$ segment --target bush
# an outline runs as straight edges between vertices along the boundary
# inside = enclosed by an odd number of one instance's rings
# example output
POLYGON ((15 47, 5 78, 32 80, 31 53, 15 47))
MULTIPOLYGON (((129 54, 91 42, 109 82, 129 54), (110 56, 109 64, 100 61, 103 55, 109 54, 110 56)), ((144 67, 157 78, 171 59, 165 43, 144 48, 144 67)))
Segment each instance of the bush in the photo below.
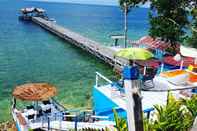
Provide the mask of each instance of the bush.
MULTIPOLYGON (((166 105, 165 106, 157 105, 153 106, 155 107, 155 113, 153 117, 154 119, 150 120, 146 118, 144 118, 144 130, 147 131, 186 131, 190 130, 196 117, 197 111, 197 96, 194 96, 190 99, 186 99, 176 100, 170 92, 168 94, 168 100, 166 105)), ((127 125, 127 121, 124 119, 119 117, 116 111, 114 109, 114 114, 116 123, 116 127, 118 131, 126 131, 128 130, 127 125)))

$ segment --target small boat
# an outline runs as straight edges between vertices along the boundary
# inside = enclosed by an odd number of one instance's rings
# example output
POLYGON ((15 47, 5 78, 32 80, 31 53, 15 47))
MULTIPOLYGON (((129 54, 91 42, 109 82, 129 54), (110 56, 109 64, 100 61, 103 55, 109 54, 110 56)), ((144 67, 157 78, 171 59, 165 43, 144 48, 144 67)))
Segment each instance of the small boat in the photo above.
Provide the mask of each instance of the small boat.
POLYGON ((12 115, 17 127, 18 131, 41 130, 50 130, 67 131, 72 129, 79 130, 94 129, 99 130, 103 130, 107 128, 111 131, 115 130, 113 121, 108 121, 106 117, 102 116, 96 116, 93 111, 88 111, 70 110, 70 111, 66 109, 61 105, 53 98, 57 93, 56 89, 55 87, 45 83, 34 83, 32 84, 26 84, 16 87, 13 92, 13 96, 12 115), (26 101, 26 107, 22 108, 22 109, 18 107, 16 101, 19 101, 17 100, 26 101))

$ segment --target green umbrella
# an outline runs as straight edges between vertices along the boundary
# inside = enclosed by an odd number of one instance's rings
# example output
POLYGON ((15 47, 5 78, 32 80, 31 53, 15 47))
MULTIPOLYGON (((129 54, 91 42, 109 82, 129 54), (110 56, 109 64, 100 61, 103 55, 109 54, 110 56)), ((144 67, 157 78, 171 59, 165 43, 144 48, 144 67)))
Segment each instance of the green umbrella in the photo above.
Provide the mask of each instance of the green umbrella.
POLYGON ((122 49, 115 54, 115 56, 120 57, 131 60, 146 60, 152 58, 154 55, 149 51, 143 48, 124 48, 126 49, 122 49))

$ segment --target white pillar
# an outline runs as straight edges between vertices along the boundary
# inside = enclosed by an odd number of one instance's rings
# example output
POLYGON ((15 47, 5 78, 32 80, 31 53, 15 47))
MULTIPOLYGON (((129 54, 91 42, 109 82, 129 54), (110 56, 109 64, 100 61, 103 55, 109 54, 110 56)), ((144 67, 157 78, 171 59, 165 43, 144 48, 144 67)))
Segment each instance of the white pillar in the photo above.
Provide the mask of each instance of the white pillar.
POLYGON ((183 68, 183 65, 184 61, 182 60, 181 59, 180 70, 184 69, 183 68))
POLYGON ((124 84, 126 96, 127 104, 127 115, 128 127, 128 131, 135 131, 135 127, 134 114, 134 107, 133 94, 132 85, 132 81, 130 80, 124 80, 124 84))

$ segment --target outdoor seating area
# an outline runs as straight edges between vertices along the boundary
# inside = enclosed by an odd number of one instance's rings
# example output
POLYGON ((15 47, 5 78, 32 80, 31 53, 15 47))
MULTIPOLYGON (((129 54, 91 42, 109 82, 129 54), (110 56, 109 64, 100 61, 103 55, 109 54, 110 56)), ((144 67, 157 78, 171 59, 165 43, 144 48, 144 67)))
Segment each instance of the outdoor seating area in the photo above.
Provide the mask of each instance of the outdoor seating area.
POLYGON ((96 116, 93 111, 81 111, 79 110, 69 111, 62 106, 58 103, 51 97, 54 97, 57 93, 57 89, 53 86, 46 83, 29 83, 31 84, 26 84, 19 86, 16 87, 13 92, 13 106, 12 113, 13 117, 16 122, 18 128, 21 129, 27 130, 28 129, 50 129, 65 130, 73 128, 83 128, 104 129, 106 126, 113 125, 112 122, 108 125, 103 123, 99 126, 98 127, 96 123, 101 122, 108 119, 107 118, 107 117, 96 116), (27 101, 31 102, 25 106, 27 107, 21 109, 17 107, 17 100, 27 101), (79 124, 77 127, 74 125, 78 123, 79 124), (82 125, 84 126, 79 126, 82 125))

